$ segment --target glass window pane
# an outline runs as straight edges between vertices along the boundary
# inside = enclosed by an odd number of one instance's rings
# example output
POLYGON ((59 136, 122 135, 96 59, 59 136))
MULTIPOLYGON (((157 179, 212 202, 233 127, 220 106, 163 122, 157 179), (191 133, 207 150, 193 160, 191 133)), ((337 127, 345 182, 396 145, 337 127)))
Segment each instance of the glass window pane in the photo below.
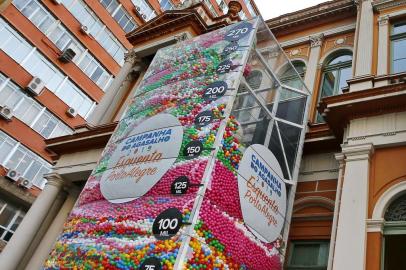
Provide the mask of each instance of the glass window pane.
POLYGON ((47 88, 53 92, 57 89, 64 79, 64 76, 58 72, 59 73, 54 73, 51 79, 46 83, 47 88))
POLYGON ((406 59, 400 59, 402 60, 398 60, 394 61, 393 66, 393 72, 396 73, 401 72, 405 72, 406 70, 406 59))
POLYGON ((92 78, 90 79, 96 82, 99 79, 103 72, 103 70, 99 67, 97 67, 95 71, 93 73, 90 78, 92 78))
POLYGON ((49 17, 46 18, 46 19, 42 21, 40 25, 38 27, 43 33, 47 34, 48 31, 51 26, 54 22, 54 19, 53 19, 49 17))
POLYGON ((41 163, 37 161, 33 161, 33 162, 29 168, 24 175, 25 178, 29 180, 33 180, 35 176, 38 172, 40 169, 42 165, 41 163))
POLYGON ((406 57, 406 39, 401 39, 403 40, 399 40, 393 41, 393 60, 405 59, 406 57))
POLYGON ((118 2, 114 0, 110 2, 112 3, 107 7, 107 11, 110 13, 112 13, 118 6, 118 2))
POLYGON ((37 26, 40 23, 44 20, 47 15, 47 13, 43 10, 40 8, 38 10, 30 20, 31 20, 33 24, 37 26))
MULTIPOLYGON (((0 105, 6 105, 10 107, 10 103, 8 102, 9 98, 12 99, 15 91, 13 87, 12 88, 10 84, 7 84, 0 92, 0 105)), ((11 105, 13 104, 15 103, 11 103, 11 105)))
POLYGON ((30 165, 33 160, 33 158, 30 154, 26 153, 24 157, 22 158, 20 162, 16 168, 17 171, 22 174, 25 172, 30 165))
MULTIPOLYGON (((339 89, 339 93, 342 93, 342 88, 346 87, 348 86, 347 81, 347 80, 351 79, 352 75, 352 71, 351 67, 349 67, 347 68, 341 69, 340 71, 339 86, 338 91, 339 89)), ((336 94, 338 94, 337 92, 336 94)))
POLYGON ((42 134, 42 130, 46 127, 49 120, 50 120, 50 116, 46 113, 43 113, 39 119, 38 119, 33 127, 33 129, 37 131, 38 133, 42 134))
POLYGON ((3 164, 6 158, 9 154, 13 148, 15 144, 7 140, 8 141, 4 141, 1 145, 0 143, 0 163, 3 164))
POLYGON ((0 103, 5 105, 12 109, 14 109, 19 101, 20 103, 21 98, 23 98, 22 94, 16 89, 14 85, 11 85, 10 83, 6 85, 0 93, 0 103))
POLYGON ((63 28, 62 30, 60 26, 59 26, 55 28, 49 36, 49 39, 55 43, 56 43, 63 34, 63 28))
POLYGON ((6 167, 12 169, 16 169, 17 165, 19 164, 21 160, 24 156, 24 153, 19 149, 17 149, 14 153, 9 160, 6 165, 6 167))
POLYGON ((10 229, 10 230, 15 231, 20 224, 23 218, 24 217, 20 215, 20 216, 17 217, 17 218, 13 223, 10 229))
POLYGON ((38 9, 38 5, 34 2, 33 1, 29 3, 22 11, 23 14, 28 17, 32 14, 38 9))
POLYGON ((14 217, 16 213, 16 209, 13 207, 9 205, 7 205, 5 209, 1 212, 0 217, 0 225, 4 227, 8 227, 9 224, 14 217))
POLYGON ((125 16, 124 11, 121 7, 120 10, 119 8, 113 18, 118 22, 118 20, 119 22, 121 18, 125 16))
POLYGON ((48 138, 49 137, 56 126, 57 124, 56 120, 51 118, 52 119, 48 122, 46 126, 43 130, 41 134, 46 138, 48 138))
POLYGON ((27 4, 27 1, 25 0, 13 0, 13 4, 20 10, 27 4))
POLYGON ((318 257, 319 245, 317 244, 310 245, 310 244, 305 245, 295 244, 293 252, 294 256, 292 256, 291 265, 300 266, 317 266, 318 264, 318 257))
POLYGON ((394 25, 393 34, 395 34, 406 33, 406 23, 399 23, 401 24, 396 24, 394 25))
POLYGON ((49 166, 45 166, 43 165, 35 177, 32 182, 36 185, 40 187, 41 188, 43 188, 46 182, 46 181, 43 176, 50 171, 50 167, 49 166))
POLYGON ((22 119, 26 113, 30 108, 33 104, 33 100, 27 97, 21 96, 21 97, 20 101, 18 105, 14 110, 14 115, 22 120, 26 123, 28 123, 22 119))
POLYGON ((334 88, 337 75, 337 71, 335 70, 333 71, 325 72, 324 75, 322 86, 321 97, 324 97, 333 95, 334 92, 334 88))
POLYGON ((331 60, 328 64, 328 65, 332 65, 344 62, 351 61, 352 61, 352 56, 350 55, 341 55, 331 60))

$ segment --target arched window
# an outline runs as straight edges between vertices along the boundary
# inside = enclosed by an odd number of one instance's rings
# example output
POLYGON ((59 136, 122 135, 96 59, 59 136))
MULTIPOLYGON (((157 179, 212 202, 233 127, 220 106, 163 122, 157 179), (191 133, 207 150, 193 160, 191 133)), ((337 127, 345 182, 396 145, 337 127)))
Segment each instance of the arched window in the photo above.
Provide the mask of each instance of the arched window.
POLYGON ((296 69, 297 73, 296 72, 291 68, 286 69, 281 75, 280 78, 281 82, 284 84, 297 89, 302 89, 302 83, 300 79, 298 78, 297 74, 298 73, 301 78, 304 79, 306 66, 304 62, 300 61, 293 61, 292 63, 294 68, 296 69))
MULTIPOLYGON (((323 71, 321 87, 319 99, 325 97, 337 95, 342 94, 343 88, 347 87, 347 80, 351 79, 352 73, 352 52, 344 52, 339 54, 336 54, 325 63, 323 67, 323 71)), ((323 122, 324 120, 319 113, 317 117, 317 122, 323 122)))
POLYGON ((404 194, 392 202, 390 205, 387 209, 384 216, 385 220, 390 222, 393 221, 406 221, 406 194, 404 194))

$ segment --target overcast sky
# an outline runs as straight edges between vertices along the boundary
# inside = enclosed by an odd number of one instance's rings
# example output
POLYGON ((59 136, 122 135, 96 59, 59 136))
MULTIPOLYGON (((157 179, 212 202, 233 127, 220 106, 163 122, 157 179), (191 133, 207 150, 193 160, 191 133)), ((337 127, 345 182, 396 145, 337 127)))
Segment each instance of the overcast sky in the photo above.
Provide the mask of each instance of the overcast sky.
POLYGON ((262 15, 264 19, 268 19, 276 17, 284 14, 302 9, 308 7, 319 4, 328 0, 254 0, 262 15))

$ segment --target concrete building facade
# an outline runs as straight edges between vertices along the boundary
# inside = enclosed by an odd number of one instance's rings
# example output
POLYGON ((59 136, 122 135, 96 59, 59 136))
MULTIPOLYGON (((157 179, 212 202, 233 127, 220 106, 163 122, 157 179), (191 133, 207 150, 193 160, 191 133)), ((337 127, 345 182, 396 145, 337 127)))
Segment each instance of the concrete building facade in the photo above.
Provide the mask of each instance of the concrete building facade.
MULTIPOLYGON (((285 269, 328 269, 381 270, 402 269, 404 262, 401 251, 406 232, 406 120, 406 2, 399 0, 336 0, 271 19, 267 23, 280 42, 308 87, 313 92, 301 169, 297 184, 290 225, 288 244, 285 248, 285 269)), ((126 56, 123 65, 89 118, 89 124, 76 127, 73 134, 45 140, 46 148, 55 155, 57 162, 52 172, 47 177, 48 183, 27 214, 31 218, 23 220, 10 243, 2 253, 1 262, 7 263, 7 269, 24 269, 27 265, 40 267, 51 248, 76 198, 130 100, 150 61, 158 49, 178 41, 193 37, 233 22, 241 8, 231 2, 229 16, 216 18, 211 17, 209 8, 192 2, 184 4, 187 9, 164 13, 128 34, 129 52, 126 56)), ((293 84, 288 74, 283 74, 286 81, 293 84)))

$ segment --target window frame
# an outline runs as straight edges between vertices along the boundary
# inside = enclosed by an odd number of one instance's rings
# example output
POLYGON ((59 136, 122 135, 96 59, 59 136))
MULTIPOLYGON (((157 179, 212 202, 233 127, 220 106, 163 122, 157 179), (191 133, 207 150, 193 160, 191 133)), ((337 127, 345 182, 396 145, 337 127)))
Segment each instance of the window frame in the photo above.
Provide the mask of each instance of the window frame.
MULTIPOLYGON (((341 77, 341 71, 347 68, 351 68, 351 72, 353 69, 352 65, 353 57, 353 52, 349 50, 340 50, 330 55, 325 61, 324 61, 321 72, 319 89, 318 96, 318 100, 317 104, 319 104, 322 98, 326 97, 328 96, 322 96, 325 77, 327 72, 338 71, 338 73, 334 81, 334 87, 332 96, 342 94, 342 90, 339 88, 339 84, 341 77), (330 65, 331 62, 337 58, 346 55, 351 56, 351 60, 330 65), (341 91, 341 93, 338 92, 341 91)), ((323 123, 325 122, 321 115, 317 111, 314 117, 315 123, 323 123)))
MULTIPOLYGON (((406 30, 405 32, 396 34, 394 33, 396 25, 405 25, 406 27, 406 20, 402 20, 404 21, 398 21, 391 24, 391 28, 389 40, 390 40, 390 73, 393 74, 406 72, 406 68, 404 71, 396 72, 394 70, 394 45, 395 41, 399 41, 404 40, 406 43, 406 30)), ((406 59, 406 58, 402 58, 402 59, 406 59)))
POLYGON ((286 267, 287 270, 327 270, 328 260, 329 256, 328 251, 329 251, 330 241, 328 240, 299 240, 295 241, 290 241, 289 253, 287 262, 286 267), (326 247, 327 251, 326 255, 328 256, 325 259, 326 264, 322 266, 311 266, 297 265, 293 265, 291 264, 293 257, 294 250, 295 246, 300 245, 316 245, 314 244, 319 244, 319 252, 318 256, 320 257, 320 247, 324 244, 326 247))
POLYGON ((174 7, 174 3, 170 0, 158 0, 158 1, 160 5, 162 10, 166 11, 169 10, 173 10, 175 6, 174 7), (166 2, 165 5, 162 5, 162 2, 166 2), (168 4, 170 7, 171 8, 167 8, 168 4))
POLYGON ((16 170, 19 165, 24 157, 31 157, 30 163, 28 165, 23 171, 19 171, 19 174, 24 178, 29 171, 36 160, 41 166, 40 166, 32 179, 27 179, 42 190, 46 182, 46 179, 42 177, 38 179, 39 173, 43 168, 49 172, 53 166, 44 159, 23 145, 18 141, 11 137, 6 133, 0 130, 0 150, 3 145, 6 142, 11 148, 8 153, 0 161, 0 165, 7 169, 11 169, 16 170), (15 161, 15 153, 22 153, 22 156, 15 161), (16 161, 16 164, 11 164, 14 166, 10 166, 10 162, 12 163, 16 161))
POLYGON ((109 76, 113 76, 98 60, 94 55, 90 53, 84 45, 69 31, 67 27, 46 8, 40 1, 36 0, 31 0, 25 1, 24 5, 19 8, 21 0, 17 1, 13 1, 13 5, 20 11, 22 15, 28 19, 32 24, 50 40, 59 50, 63 51, 69 48, 73 49, 77 53, 72 62, 83 71, 82 72, 102 90, 105 92, 108 86, 101 81, 92 79, 93 74, 89 74, 81 67, 81 63, 82 59, 86 56, 92 59, 104 73, 109 76), (40 10, 44 13, 46 18, 50 19, 51 23, 47 29, 41 29, 39 24, 32 21, 33 16, 40 10), (37 8, 33 13, 23 13, 26 7, 31 3, 35 4, 37 8), (64 40, 64 43, 60 43, 60 42, 64 40))
MULTIPOLYGON (((0 216, 1 216, 3 212, 7 207, 8 206, 13 209, 14 214, 9 223, 6 227, 0 224, 0 229, 4 230, 4 232, 0 234, 0 240, 6 242, 10 241, 4 239, 8 233, 11 233, 11 238, 15 232, 16 231, 11 229, 14 224, 15 224, 17 219, 21 216, 22 218, 23 219, 26 213, 27 212, 23 211, 21 207, 15 207, 14 205, 7 202, 1 199, 0 198, 0 202, 2 202, 5 204, 1 207, 0 208, 0 216)), ((18 224, 17 226, 16 230, 18 228, 18 224)))

